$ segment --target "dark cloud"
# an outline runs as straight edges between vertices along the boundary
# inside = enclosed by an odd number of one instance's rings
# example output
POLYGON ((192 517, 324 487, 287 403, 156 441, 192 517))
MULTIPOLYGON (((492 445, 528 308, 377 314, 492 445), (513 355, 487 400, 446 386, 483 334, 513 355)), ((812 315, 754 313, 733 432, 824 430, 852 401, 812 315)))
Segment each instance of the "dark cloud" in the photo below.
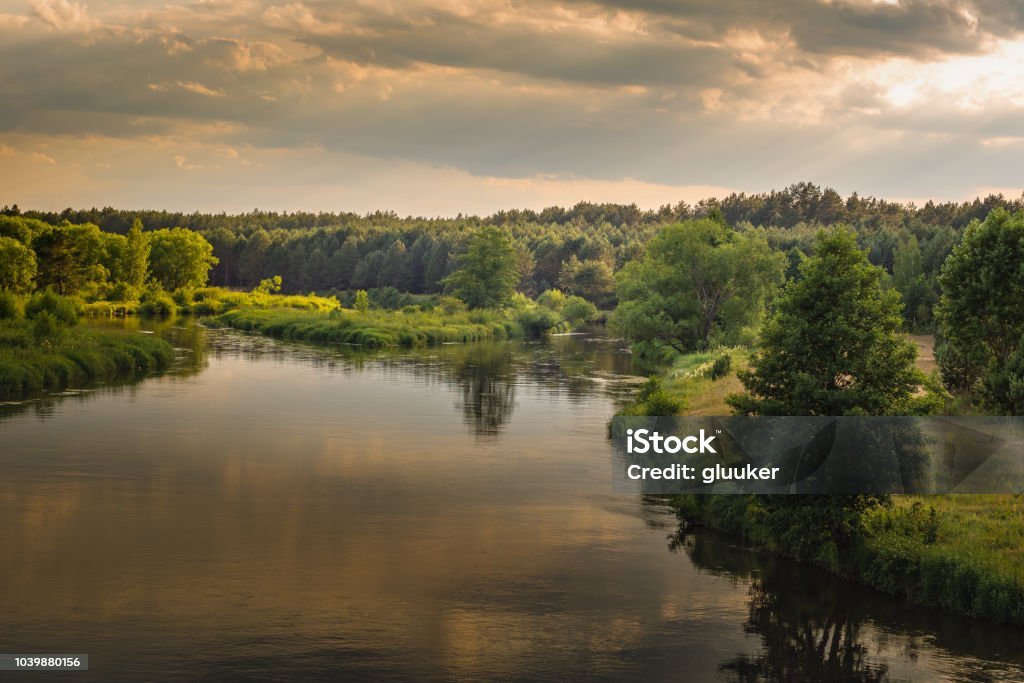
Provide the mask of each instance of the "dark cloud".
POLYGON ((78 15, 73 33, 54 20, 0 38, 0 135, 105 136, 127 139, 177 137, 190 143, 290 150, 298 148, 455 168, 480 176, 529 177, 545 174, 607 180, 628 178, 657 183, 763 188, 810 178, 849 190, 891 195, 887 182, 905 196, 963 186, 959 169, 971 169, 971 184, 993 184, 1015 166, 1012 145, 986 143, 986 139, 1024 136, 1020 105, 989 93, 982 107, 956 106, 940 88, 897 108, 872 67, 887 57, 909 57, 923 63, 989 49, 992 38, 1016 35, 1022 23, 1024 3, 996 0, 905 1, 897 5, 812 0, 569 1, 563 5, 535 2, 449 5, 310 2, 275 6, 231 0, 183 6, 159 6, 132 20, 78 15))
POLYGON ((798 49, 811 55, 876 57, 883 56, 933 57, 943 54, 973 53, 983 49, 992 37, 1013 37, 1024 31, 1024 4, 1014 0, 899 0, 895 3, 852 0, 698 0, 677 3, 668 0, 575 0, 582 7, 594 6, 595 2, 609 11, 642 12, 653 22, 671 21, 676 31, 709 40, 737 28, 759 31, 767 35, 791 37, 798 49))

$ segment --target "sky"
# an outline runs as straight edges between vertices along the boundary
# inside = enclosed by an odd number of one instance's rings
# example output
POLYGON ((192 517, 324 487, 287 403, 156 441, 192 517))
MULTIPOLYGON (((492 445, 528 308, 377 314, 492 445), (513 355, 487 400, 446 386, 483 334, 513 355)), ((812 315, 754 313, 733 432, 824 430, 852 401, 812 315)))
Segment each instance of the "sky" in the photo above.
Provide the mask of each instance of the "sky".
POLYGON ((734 192, 763 192, 801 181, 902 201, 963 200, 997 191, 1018 198, 1024 187, 1024 2, 1014 0, 565 0, 561 2, 458 0, 283 0, 118 1, 0 0, 0 203, 43 209, 101 206, 235 212, 249 210, 395 211, 402 215, 487 214, 500 209, 572 205, 579 201, 635 203, 645 208, 734 192))

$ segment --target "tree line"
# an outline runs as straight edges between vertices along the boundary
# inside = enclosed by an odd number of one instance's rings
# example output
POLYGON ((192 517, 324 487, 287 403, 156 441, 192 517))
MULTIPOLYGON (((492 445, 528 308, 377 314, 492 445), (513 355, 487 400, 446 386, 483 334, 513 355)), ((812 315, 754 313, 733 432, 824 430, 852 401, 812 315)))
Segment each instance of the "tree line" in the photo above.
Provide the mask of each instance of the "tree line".
POLYGON ((644 211, 633 205, 580 203, 570 208, 502 211, 486 217, 460 215, 454 218, 400 217, 391 211, 368 214, 251 211, 242 215, 119 210, 111 208, 44 212, 5 207, 2 214, 53 225, 94 225, 104 233, 126 235, 137 220, 146 232, 181 226, 201 234, 212 246, 216 262, 210 275, 212 285, 250 289, 265 279, 280 274, 284 293, 331 292, 392 287, 402 292, 430 294, 444 291, 443 281, 457 269, 456 257, 467 248, 469 236, 488 224, 503 228, 512 239, 518 257, 518 290, 534 297, 551 288, 582 297, 607 310, 615 306, 614 273, 643 254, 646 245, 663 225, 704 218, 720 220, 740 232, 761 234, 770 246, 787 254, 786 276, 798 278, 800 261, 813 254, 816 232, 825 225, 850 225, 873 265, 883 267, 887 285, 898 289, 906 304, 902 313, 906 329, 931 332, 939 293, 938 275, 942 264, 970 221, 984 219, 995 207, 1017 212, 1024 202, 995 195, 967 202, 928 203, 919 207, 853 194, 844 198, 832 189, 800 182, 782 190, 758 194, 735 194, 690 205, 684 202, 644 211))

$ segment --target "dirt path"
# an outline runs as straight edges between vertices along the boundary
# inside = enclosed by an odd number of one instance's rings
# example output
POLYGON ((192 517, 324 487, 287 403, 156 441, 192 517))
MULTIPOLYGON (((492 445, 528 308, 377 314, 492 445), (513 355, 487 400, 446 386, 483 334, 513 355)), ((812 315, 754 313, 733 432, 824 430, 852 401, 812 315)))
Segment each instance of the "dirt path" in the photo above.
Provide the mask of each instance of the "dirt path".
POLYGON ((918 354, 916 366, 929 376, 937 367, 934 354, 934 337, 931 335, 908 335, 909 339, 914 342, 918 349, 918 354))

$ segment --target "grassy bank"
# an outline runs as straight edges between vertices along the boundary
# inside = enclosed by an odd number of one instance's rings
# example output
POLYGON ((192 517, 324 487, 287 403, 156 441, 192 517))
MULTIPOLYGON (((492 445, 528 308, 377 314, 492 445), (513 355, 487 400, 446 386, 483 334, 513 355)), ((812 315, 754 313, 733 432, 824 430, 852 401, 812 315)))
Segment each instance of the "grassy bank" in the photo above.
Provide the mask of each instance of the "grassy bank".
POLYGON ((959 495, 955 496, 895 496, 889 505, 873 508, 861 513, 861 532, 847 549, 804 554, 779 538, 776 520, 770 520, 764 496, 679 496, 672 501, 683 520, 743 538, 748 544, 812 563, 845 578, 916 603, 1001 623, 1024 624, 1024 500, 1015 495, 959 495))
POLYGON ((29 397, 47 391, 51 392, 85 386, 93 382, 129 381, 168 367, 173 357, 172 347, 166 341, 152 336, 117 332, 103 332, 76 327, 55 326, 24 319, 5 319, 0 322, 0 400, 15 400, 29 397))
POLYGON ((205 287, 192 290, 182 290, 172 293, 157 290, 143 292, 139 298, 125 301, 98 300, 85 303, 81 308, 81 314, 93 317, 116 317, 128 315, 139 315, 155 317, 168 317, 176 315, 216 315, 238 308, 273 308, 306 311, 327 312, 341 308, 341 304, 336 298, 313 295, 281 295, 268 292, 239 292, 217 287, 205 287))
POLYGON ((369 348, 377 348, 389 346, 418 347, 454 342, 468 342, 489 339, 503 339, 522 335, 522 331, 517 322, 492 311, 458 311, 447 313, 440 311, 335 310, 327 312, 290 310, 278 308, 240 308, 211 318, 211 322, 241 330, 254 332, 281 339, 358 345, 369 348))
MULTIPOLYGON (((820 509, 801 520, 799 511, 781 508, 759 496, 716 496, 679 496, 672 501, 683 521, 744 538, 748 544, 811 563, 849 579, 915 603, 1003 623, 1024 624, 1024 496, 1001 495, 894 496, 888 505, 871 507, 843 521, 854 528, 846 547, 833 546, 837 522, 820 509)), ((724 377, 712 377, 711 366, 724 352, 682 355, 657 378, 658 388, 649 406, 641 399, 623 411, 634 414, 666 414, 655 410, 661 406, 677 406, 681 415, 730 415, 724 396, 742 389, 734 372, 745 365, 747 354, 741 350, 727 350, 731 367, 724 377)), ((911 337, 919 350, 918 367, 929 374, 935 370, 931 336, 911 337)))

